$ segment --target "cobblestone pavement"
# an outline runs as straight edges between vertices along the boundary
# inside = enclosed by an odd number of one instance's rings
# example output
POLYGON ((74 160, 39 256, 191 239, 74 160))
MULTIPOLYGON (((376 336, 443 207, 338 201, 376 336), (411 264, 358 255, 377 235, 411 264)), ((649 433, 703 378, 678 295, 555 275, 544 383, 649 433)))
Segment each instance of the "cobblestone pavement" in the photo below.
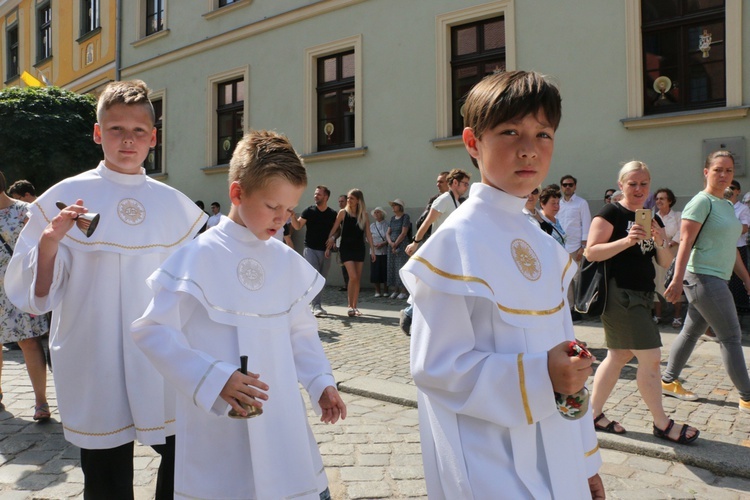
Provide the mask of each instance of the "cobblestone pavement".
MULTIPOLYGON (((394 386, 414 389, 408 370, 408 338, 398 330, 398 310, 404 306, 404 301, 371 298, 371 292, 365 290, 359 307, 365 316, 351 320, 345 315, 346 295, 329 288, 324 294, 324 306, 330 314, 320 320, 321 340, 340 380, 355 377, 372 380, 376 398, 344 392, 350 417, 334 425, 321 424, 311 412, 309 417, 320 446, 334 499, 391 498, 426 498, 415 407, 379 400, 394 386)), ((737 413, 737 395, 722 368, 716 343, 700 345, 683 376, 702 399, 697 402, 683 402, 665 397, 664 404, 676 419, 688 419, 703 432, 696 446, 676 447, 656 442, 650 434, 650 420, 635 388, 634 365, 626 368, 606 408, 608 416, 619 419, 629 430, 626 436, 600 435, 604 465, 601 471, 609 499, 750 499, 750 480, 737 462, 750 464, 748 449, 750 417, 737 413)), ((7 411, 0 413, 0 499, 82 499, 82 476, 77 449, 63 440, 51 377, 48 390, 54 419, 45 425, 32 422, 33 395, 19 351, 6 351, 2 381, 7 411)), ((159 458, 149 447, 136 446, 136 499, 152 498, 159 458)), ((600 359, 604 357, 603 336, 599 323, 588 321, 575 326, 578 337, 588 342, 600 359)), ((676 331, 664 329, 665 346, 669 345, 676 331)))

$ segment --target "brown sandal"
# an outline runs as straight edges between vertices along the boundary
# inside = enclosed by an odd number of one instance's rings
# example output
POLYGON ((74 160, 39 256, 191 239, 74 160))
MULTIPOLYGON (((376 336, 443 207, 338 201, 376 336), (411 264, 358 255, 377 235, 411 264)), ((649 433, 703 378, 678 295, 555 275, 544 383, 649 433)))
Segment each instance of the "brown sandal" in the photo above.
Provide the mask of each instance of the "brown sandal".
POLYGON ((605 426, 601 425, 598 425, 598 421, 605 417, 603 411, 594 420, 594 425, 596 430, 615 434, 624 434, 627 432, 623 427, 621 432, 620 430, 619 432, 614 428, 618 425, 623 426, 618 422, 613 420, 605 426))

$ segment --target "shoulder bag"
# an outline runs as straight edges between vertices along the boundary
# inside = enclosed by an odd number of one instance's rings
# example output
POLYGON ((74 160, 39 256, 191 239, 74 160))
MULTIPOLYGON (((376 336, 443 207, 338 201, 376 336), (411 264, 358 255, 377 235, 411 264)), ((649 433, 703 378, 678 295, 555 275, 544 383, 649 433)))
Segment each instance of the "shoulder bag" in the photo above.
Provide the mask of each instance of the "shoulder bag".
MULTIPOLYGON (((664 283, 664 289, 668 288, 672 281, 675 272, 676 256, 672 261, 666 273, 664 283)), ((709 211, 701 226, 697 235, 693 243, 693 247, 691 247, 691 252, 697 242, 701 232, 706 223, 711 212, 712 207, 712 203, 709 197, 709 211)))
POLYGON ((591 262, 582 256, 580 267, 580 275, 578 280, 574 289, 574 310, 580 313, 592 316, 600 316, 604 310, 607 301, 608 261, 596 262, 591 262))

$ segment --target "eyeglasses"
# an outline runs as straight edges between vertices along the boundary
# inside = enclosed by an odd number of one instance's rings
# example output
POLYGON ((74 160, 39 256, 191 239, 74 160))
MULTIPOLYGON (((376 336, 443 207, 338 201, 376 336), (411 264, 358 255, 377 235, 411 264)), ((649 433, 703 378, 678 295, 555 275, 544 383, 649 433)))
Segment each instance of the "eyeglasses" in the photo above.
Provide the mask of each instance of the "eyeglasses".
POLYGON ((576 185, 573 183, 562 183, 562 186, 565 187, 572 187, 576 185))
POLYGON ((539 189, 537 188, 538 189, 534 189, 531 193, 531 195, 538 195, 539 193, 539 189))
POLYGON ((469 182, 465 181, 460 181, 459 184, 464 186, 467 187, 469 186, 469 182))
POLYGON ((612 195, 607 195, 606 194, 605 199, 611 199, 612 197, 612 195))

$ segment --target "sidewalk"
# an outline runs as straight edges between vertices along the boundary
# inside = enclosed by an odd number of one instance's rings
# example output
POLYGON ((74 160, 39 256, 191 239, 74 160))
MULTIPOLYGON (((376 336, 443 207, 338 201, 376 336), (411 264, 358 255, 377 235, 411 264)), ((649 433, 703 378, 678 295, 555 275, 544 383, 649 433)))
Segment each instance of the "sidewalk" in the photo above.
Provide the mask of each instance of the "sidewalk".
MULTIPOLYGON (((700 341, 682 374, 687 386, 701 397, 698 401, 688 402, 665 396, 663 402, 667 413, 678 422, 688 422, 702 431, 699 440, 691 446, 673 445, 653 436, 650 414, 638 394, 635 376, 637 364, 635 360, 625 368, 605 407, 607 417, 621 422, 628 432, 622 436, 598 432, 600 447, 650 457, 676 461, 703 468, 720 475, 750 478, 750 415, 738 411, 739 396, 724 369, 718 343, 700 341)), ((363 316, 359 318, 347 318, 346 313, 346 294, 327 287, 323 303, 330 316, 320 318, 320 336, 333 367, 340 372, 338 380, 343 391, 401 404, 416 406, 416 391, 408 368, 409 340, 398 328, 399 310, 406 305, 404 300, 373 298, 371 290, 363 290, 360 306, 363 316)), ((576 336, 587 343, 595 356, 601 361, 606 355, 603 327, 598 320, 587 320, 575 325, 576 336)), ((668 325, 660 325, 662 336, 662 365, 666 365, 669 348, 679 332, 668 325)), ((746 359, 750 360, 750 338, 743 333, 746 359)))
MULTIPOLYGON (((349 418, 334 425, 324 425, 309 411, 310 422, 319 443, 334 499, 409 498, 426 499, 419 440, 415 387, 408 370, 409 339, 398 329, 398 314, 405 301, 372 298, 370 290, 365 290, 359 307, 365 315, 359 318, 346 317, 346 294, 327 288, 322 302, 330 315, 319 320, 321 340, 333 366, 349 411, 349 418)), ((625 370, 606 408, 607 415, 619 420, 629 429, 625 437, 599 433, 604 463, 601 472, 609 499, 750 499, 750 435, 750 416, 738 413, 736 391, 729 385, 720 360, 718 345, 708 342, 698 347, 684 376, 703 399, 691 403, 665 397, 664 402, 675 419, 688 419, 702 431, 701 438, 692 446, 670 446, 652 437, 648 412, 636 393, 633 365, 625 370)), ((33 395, 20 351, 6 351, 2 382, 7 410, 0 413, 0 497, 4 500, 39 499, 81 499, 83 486, 78 449, 64 440, 50 373, 48 394, 54 417, 46 424, 33 423, 33 395)), ((150 447, 138 445, 135 452, 135 499, 152 499, 159 459, 150 447)), ((605 354, 601 324, 591 321, 576 325, 576 335, 589 344, 600 359, 605 354)), ((671 343, 677 333, 669 327, 663 330, 665 346, 671 343)), ((106 418, 106 408, 102 408, 102 417, 106 418)))

